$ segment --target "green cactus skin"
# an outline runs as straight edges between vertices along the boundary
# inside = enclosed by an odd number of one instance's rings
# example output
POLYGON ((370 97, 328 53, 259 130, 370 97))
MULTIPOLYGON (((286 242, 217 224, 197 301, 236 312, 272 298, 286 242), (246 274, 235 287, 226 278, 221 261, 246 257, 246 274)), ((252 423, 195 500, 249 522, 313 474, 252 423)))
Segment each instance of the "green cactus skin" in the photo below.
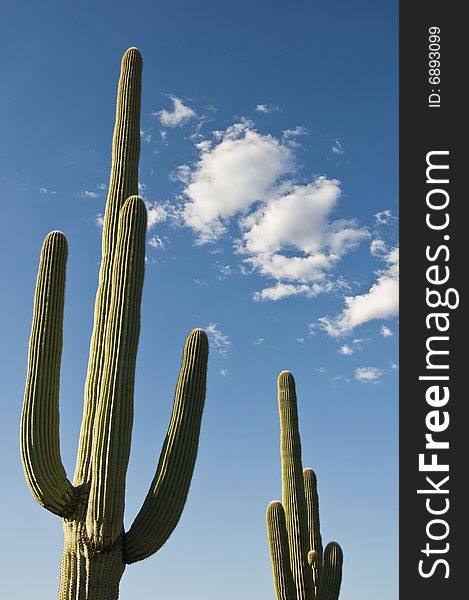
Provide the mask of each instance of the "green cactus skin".
POLYGON ((269 504, 266 514, 267 528, 275 591, 278 600, 338 600, 341 585, 343 556, 340 546, 335 542, 329 543, 323 551, 320 531, 319 510, 316 475, 312 469, 302 467, 295 382, 292 373, 283 370, 278 379, 278 398, 280 422, 280 441, 282 472, 282 502, 274 501, 269 504))
POLYGON ((122 59, 117 101, 110 183, 103 228, 102 257, 96 301, 77 462, 73 484, 68 480, 61 460, 59 434, 59 390, 62 343, 67 241, 61 232, 53 231, 45 239, 42 247, 35 294, 25 393, 20 432, 21 457, 27 483, 35 500, 50 511, 62 517, 64 540, 58 600, 117 600, 119 584, 126 565, 147 557, 159 550, 178 523, 186 500, 195 463, 205 397, 208 344, 206 333, 199 329, 193 330, 186 339, 171 420, 154 479, 141 509, 128 532, 124 532, 123 522, 126 472, 129 460, 133 415, 134 375, 140 325, 140 308, 144 274, 147 213, 144 202, 137 196, 140 137, 139 123, 142 58, 137 48, 130 48, 122 59))

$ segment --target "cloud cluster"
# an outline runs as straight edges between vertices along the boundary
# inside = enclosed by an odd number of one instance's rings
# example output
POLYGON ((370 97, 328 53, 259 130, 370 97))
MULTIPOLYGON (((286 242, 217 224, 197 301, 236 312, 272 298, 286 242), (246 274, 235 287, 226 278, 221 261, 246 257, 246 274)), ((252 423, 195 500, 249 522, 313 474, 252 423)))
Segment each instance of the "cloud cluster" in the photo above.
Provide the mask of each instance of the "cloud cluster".
POLYGON ((308 183, 296 184, 295 179, 297 165, 293 147, 285 141, 257 131, 250 120, 243 120, 224 131, 215 132, 214 142, 198 144, 199 158, 195 165, 189 168, 186 164, 180 168, 184 180, 182 219, 197 234, 197 244, 211 243, 225 234, 236 216, 240 234, 235 245, 238 253, 243 256, 243 262, 254 271, 275 281, 275 285, 254 293, 255 300, 275 300, 294 295, 313 297, 320 293, 334 289, 335 283, 327 275, 344 255, 369 236, 369 232, 355 221, 343 219, 332 220, 331 216, 341 195, 340 182, 320 176, 308 183))

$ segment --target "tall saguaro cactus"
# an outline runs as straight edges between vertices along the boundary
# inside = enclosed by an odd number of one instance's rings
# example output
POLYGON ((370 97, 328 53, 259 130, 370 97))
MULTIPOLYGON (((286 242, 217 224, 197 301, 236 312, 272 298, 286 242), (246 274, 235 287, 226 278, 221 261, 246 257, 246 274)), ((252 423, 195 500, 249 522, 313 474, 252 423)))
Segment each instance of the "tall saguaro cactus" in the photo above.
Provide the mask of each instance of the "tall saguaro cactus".
POLYGON ((102 256, 96 301, 76 470, 73 483, 68 480, 60 456, 59 427, 59 388, 67 242, 62 232, 54 231, 47 236, 42 247, 35 296, 27 378, 21 424, 21 454, 26 480, 37 502, 62 518, 65 539, 61 567, 59 600, 114 600, 118 598, 119 583, 126 565, 150 556, 163 545, 179 521, 186 499, 195 463, 205 394, 208 347, 207 337, 202 330, 193 330, 186 340, 171 420, 154 478, 142 507, 128 532, 123 529, 125 482, 131 443, 135 365, 140 325, 140 310, 145 258, 146 210, 144 203, 137 195, 140 142, 139 124, 142 59, 137 48, 130 48, 123 56, 118 90, 110 182, 103 229, 102 256))
POLYGON ((311 468, 302 468, 295 381, 291 373, 285 370, 278 377, 278 396, 281 436, 282 488, 282 503, 274 501, 269 504, 266 515, 270 552, 277 600, 338 600, 342 574, 342 550, 336 542, 329 543, 323 551, 320 531, 319 512, 316 476, 311 468))

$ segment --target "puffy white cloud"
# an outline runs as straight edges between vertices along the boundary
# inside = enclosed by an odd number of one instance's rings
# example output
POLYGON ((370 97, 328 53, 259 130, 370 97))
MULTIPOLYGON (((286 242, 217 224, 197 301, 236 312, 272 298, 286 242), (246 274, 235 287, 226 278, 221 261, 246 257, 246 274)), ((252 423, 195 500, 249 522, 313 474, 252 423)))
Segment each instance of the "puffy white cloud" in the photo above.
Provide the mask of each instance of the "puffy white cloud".
POLYGON ((350 346, 346 344, 344 344, 339 348, 338 352, 341 354, 348 356, 352 355, 354 353, 354 349, 350 346))
POLYGON ((195 111, 183 103, 181 99, 173 95, 170 96, 173 103, 173 110, 171 111, 164 109, 152 114, 158 117, 162 125, 166 127, 174 127, 181 126, 189 120, 197 116, 195 111))
POLYGON ((377 368, 373 367, 360 367, 355 370, 354 376, 357 381, 364 383, 380 383, 380 378, 383 374, 381 370, 377 368))
POLYGON ((225 233, 227 221, 233 216, 246 210, 255 202, 267 200, 275 191, 276 185, 281 178, 292 172, 294 165, 293 157, 289 149, 285 148, 271 135, 262 135, 252 129, 249 122, 244 121, 229 128, 222 136, 218 144, 211 148, 204 148, 187 185, 183 191, 187 199, 182 215, 185 223, 197 233, 199 244, 215 240, 225 233))
POLYGON ((399 305, 399 248, 395 247, 383 258, 388 266, 384 269, 377 271, 377 280, 367 293, 354 296, 345 296, 345 308, 341 314, 334 318, 324 317, 319 318, 320 327, 330 335, 336 337, 351 332, 355 327, 374 319, 387 319, 398 315, 399 305))

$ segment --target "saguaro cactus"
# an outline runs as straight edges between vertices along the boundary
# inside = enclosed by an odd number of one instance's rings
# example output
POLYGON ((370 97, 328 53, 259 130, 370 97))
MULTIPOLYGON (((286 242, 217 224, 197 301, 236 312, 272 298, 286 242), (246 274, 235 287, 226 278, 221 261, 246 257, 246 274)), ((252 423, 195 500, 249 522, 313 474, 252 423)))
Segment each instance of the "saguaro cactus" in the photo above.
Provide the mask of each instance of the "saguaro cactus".
POLYGON ((119 583, 126 565, 150 556, 162 546, 177 524, 185 503, 195 462, 205 395, 208 348, 207 337, 202 330, 193 330, 186 340, 171 420, 155 475, 146 498, 129 531, 123 531, 125 480, 129 457, 133 416, 133 400, 135 365, 140 325, 140 309, 145 257, 146 207, 137 195, 140 142, 139 124, 142 59, 137 48, 130 48, 123 57, 119 82, 109 190, 103 228, 102 255, 86 384, 83 416, 75 475, 72 484, 67 478, 60 456, 59 431, 59 386, 67 245, 64 235, 56 230, 46 237, 42 249, 36 288, 25 394, 21 423, 21 453, 26 480, 37 502, 62 518, 65 539, 61 567, 59 600, 115 600, 118 596, 119 583))
POLYGON ((281 431, 282 503, 274 501, 269 504, 266 515, 270 552, 277 600, 338 600, 342 574, 342 550, 336 542, 329 543, 323 551, 320 529, 316 475, 311 468, 302 468, 295 381, 291 373, 285 370, 278 377, 278 399, 281 431))

